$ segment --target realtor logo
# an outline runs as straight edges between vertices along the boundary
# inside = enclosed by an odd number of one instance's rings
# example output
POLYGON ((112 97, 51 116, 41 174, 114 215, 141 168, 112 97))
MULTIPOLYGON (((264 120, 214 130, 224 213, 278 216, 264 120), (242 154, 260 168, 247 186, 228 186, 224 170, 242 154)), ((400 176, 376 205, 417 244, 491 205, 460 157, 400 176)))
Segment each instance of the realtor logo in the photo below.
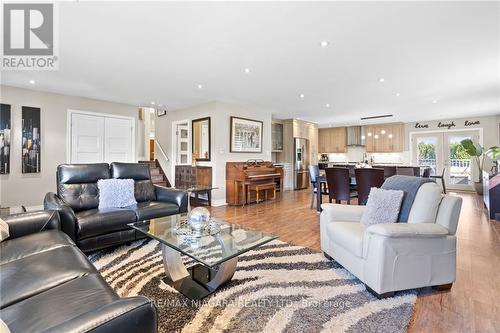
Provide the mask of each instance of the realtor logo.
POLYGON ((3 47, 2 70, 55 70, 58 66, 58 58, 56 53, 55 36, 56 29, 55 25, 54 4, 50 3, 34 3, 30 4, 22 3, 3 4, 3 47))

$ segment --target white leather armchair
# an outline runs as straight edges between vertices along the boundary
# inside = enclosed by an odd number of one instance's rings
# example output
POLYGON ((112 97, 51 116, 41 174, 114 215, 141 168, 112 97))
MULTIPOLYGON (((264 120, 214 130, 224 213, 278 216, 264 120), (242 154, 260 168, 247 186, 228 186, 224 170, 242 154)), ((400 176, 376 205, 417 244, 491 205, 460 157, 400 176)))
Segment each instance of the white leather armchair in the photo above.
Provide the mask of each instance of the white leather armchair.
POLYGON ((440 187, 433 183, 426 183, 419 188, 409 216, 408 223, 399 223, 377 224, 366 226, 359 222, 366 206, 355 206, 326 203, 322 205, 323 210, 320 217, 320 225, 321 247, 327 258, 334 259, 364 283, 368 291, 380 298, 392 296, 395 291, 431 286, 441 289, 450 288, 455 279, 456 267, 456 231, 462 202, 462 198, 448 195, 442 197, 440 187))

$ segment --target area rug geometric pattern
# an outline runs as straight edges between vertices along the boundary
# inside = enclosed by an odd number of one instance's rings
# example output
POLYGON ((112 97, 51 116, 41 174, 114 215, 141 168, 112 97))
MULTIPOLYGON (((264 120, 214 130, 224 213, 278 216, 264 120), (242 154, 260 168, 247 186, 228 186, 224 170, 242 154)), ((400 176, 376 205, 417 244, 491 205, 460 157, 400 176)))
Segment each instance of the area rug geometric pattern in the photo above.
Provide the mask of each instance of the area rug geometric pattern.
MULTIPOLYGON (((159 332, 356 332, 406 332, 416 300, 416 292, 399 292, 396 297, 379 300, 366 291, 364 285, 336 262, 326 260, 321 252, 298 246, 292 246, 276 240, 240 256, 235 274, 232 280, 216 293, 201 301, 190 301, 162 281, 165 276, 160 246, 156 240, 139 240, 130 245, 93 253, 89 257, 105 279, 120 296, 144 295, 152 300, 158 308, 159 332)), ((188 266, 190 261, 186 258, 188 266)))

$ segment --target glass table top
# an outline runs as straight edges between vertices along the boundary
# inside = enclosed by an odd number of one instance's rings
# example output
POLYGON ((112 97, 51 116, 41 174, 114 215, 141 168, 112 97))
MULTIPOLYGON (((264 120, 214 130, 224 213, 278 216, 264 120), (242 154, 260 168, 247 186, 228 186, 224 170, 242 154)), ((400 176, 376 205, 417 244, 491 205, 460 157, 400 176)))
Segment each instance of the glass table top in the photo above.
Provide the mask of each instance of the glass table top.
POLYGON ((191 186, 178 186, 174 187, 174 188, 190 192, 200 192, 204 191, 215 190, 219 188, 214 186, 197 185, 193 185, 191 186))
POLYGON ((212 217, 212 221, 216 223, 220 226, 220 232, 213 235, 208 235, 194 238, 189 236, 178 235, 175 230, 176 225, 182 221, 187 219, 187 214, 180 214, 171 216, 128 224, 131 227, 182 253, 211 268, 277 238, 275 235, 257 231, 245 229, 238 225, 229 223, 212 217))

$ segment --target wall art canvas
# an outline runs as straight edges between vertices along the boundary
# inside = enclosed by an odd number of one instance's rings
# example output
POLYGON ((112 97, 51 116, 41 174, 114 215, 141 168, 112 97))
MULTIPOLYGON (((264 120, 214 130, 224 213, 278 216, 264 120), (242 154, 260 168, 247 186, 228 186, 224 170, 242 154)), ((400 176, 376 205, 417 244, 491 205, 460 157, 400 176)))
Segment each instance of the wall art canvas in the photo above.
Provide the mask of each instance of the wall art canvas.
POLYGON ((22 109, 22 173, 39 173, 41 170, 41 137, 40 135, 41 131, 40 108, 29 107, 23 106, 22 109))
POLYGON ((10 171, 10 163, 11 125, 11 106, 7 104, 0 104, 0 174, 8 174, 10 171))
POLYGON ((257 153, 262 153, 262 138, 263 122, 261 121, 254 120, 236 117, 231 117, 230 123, 231 127, 230 134, 230 152, 257 153))

